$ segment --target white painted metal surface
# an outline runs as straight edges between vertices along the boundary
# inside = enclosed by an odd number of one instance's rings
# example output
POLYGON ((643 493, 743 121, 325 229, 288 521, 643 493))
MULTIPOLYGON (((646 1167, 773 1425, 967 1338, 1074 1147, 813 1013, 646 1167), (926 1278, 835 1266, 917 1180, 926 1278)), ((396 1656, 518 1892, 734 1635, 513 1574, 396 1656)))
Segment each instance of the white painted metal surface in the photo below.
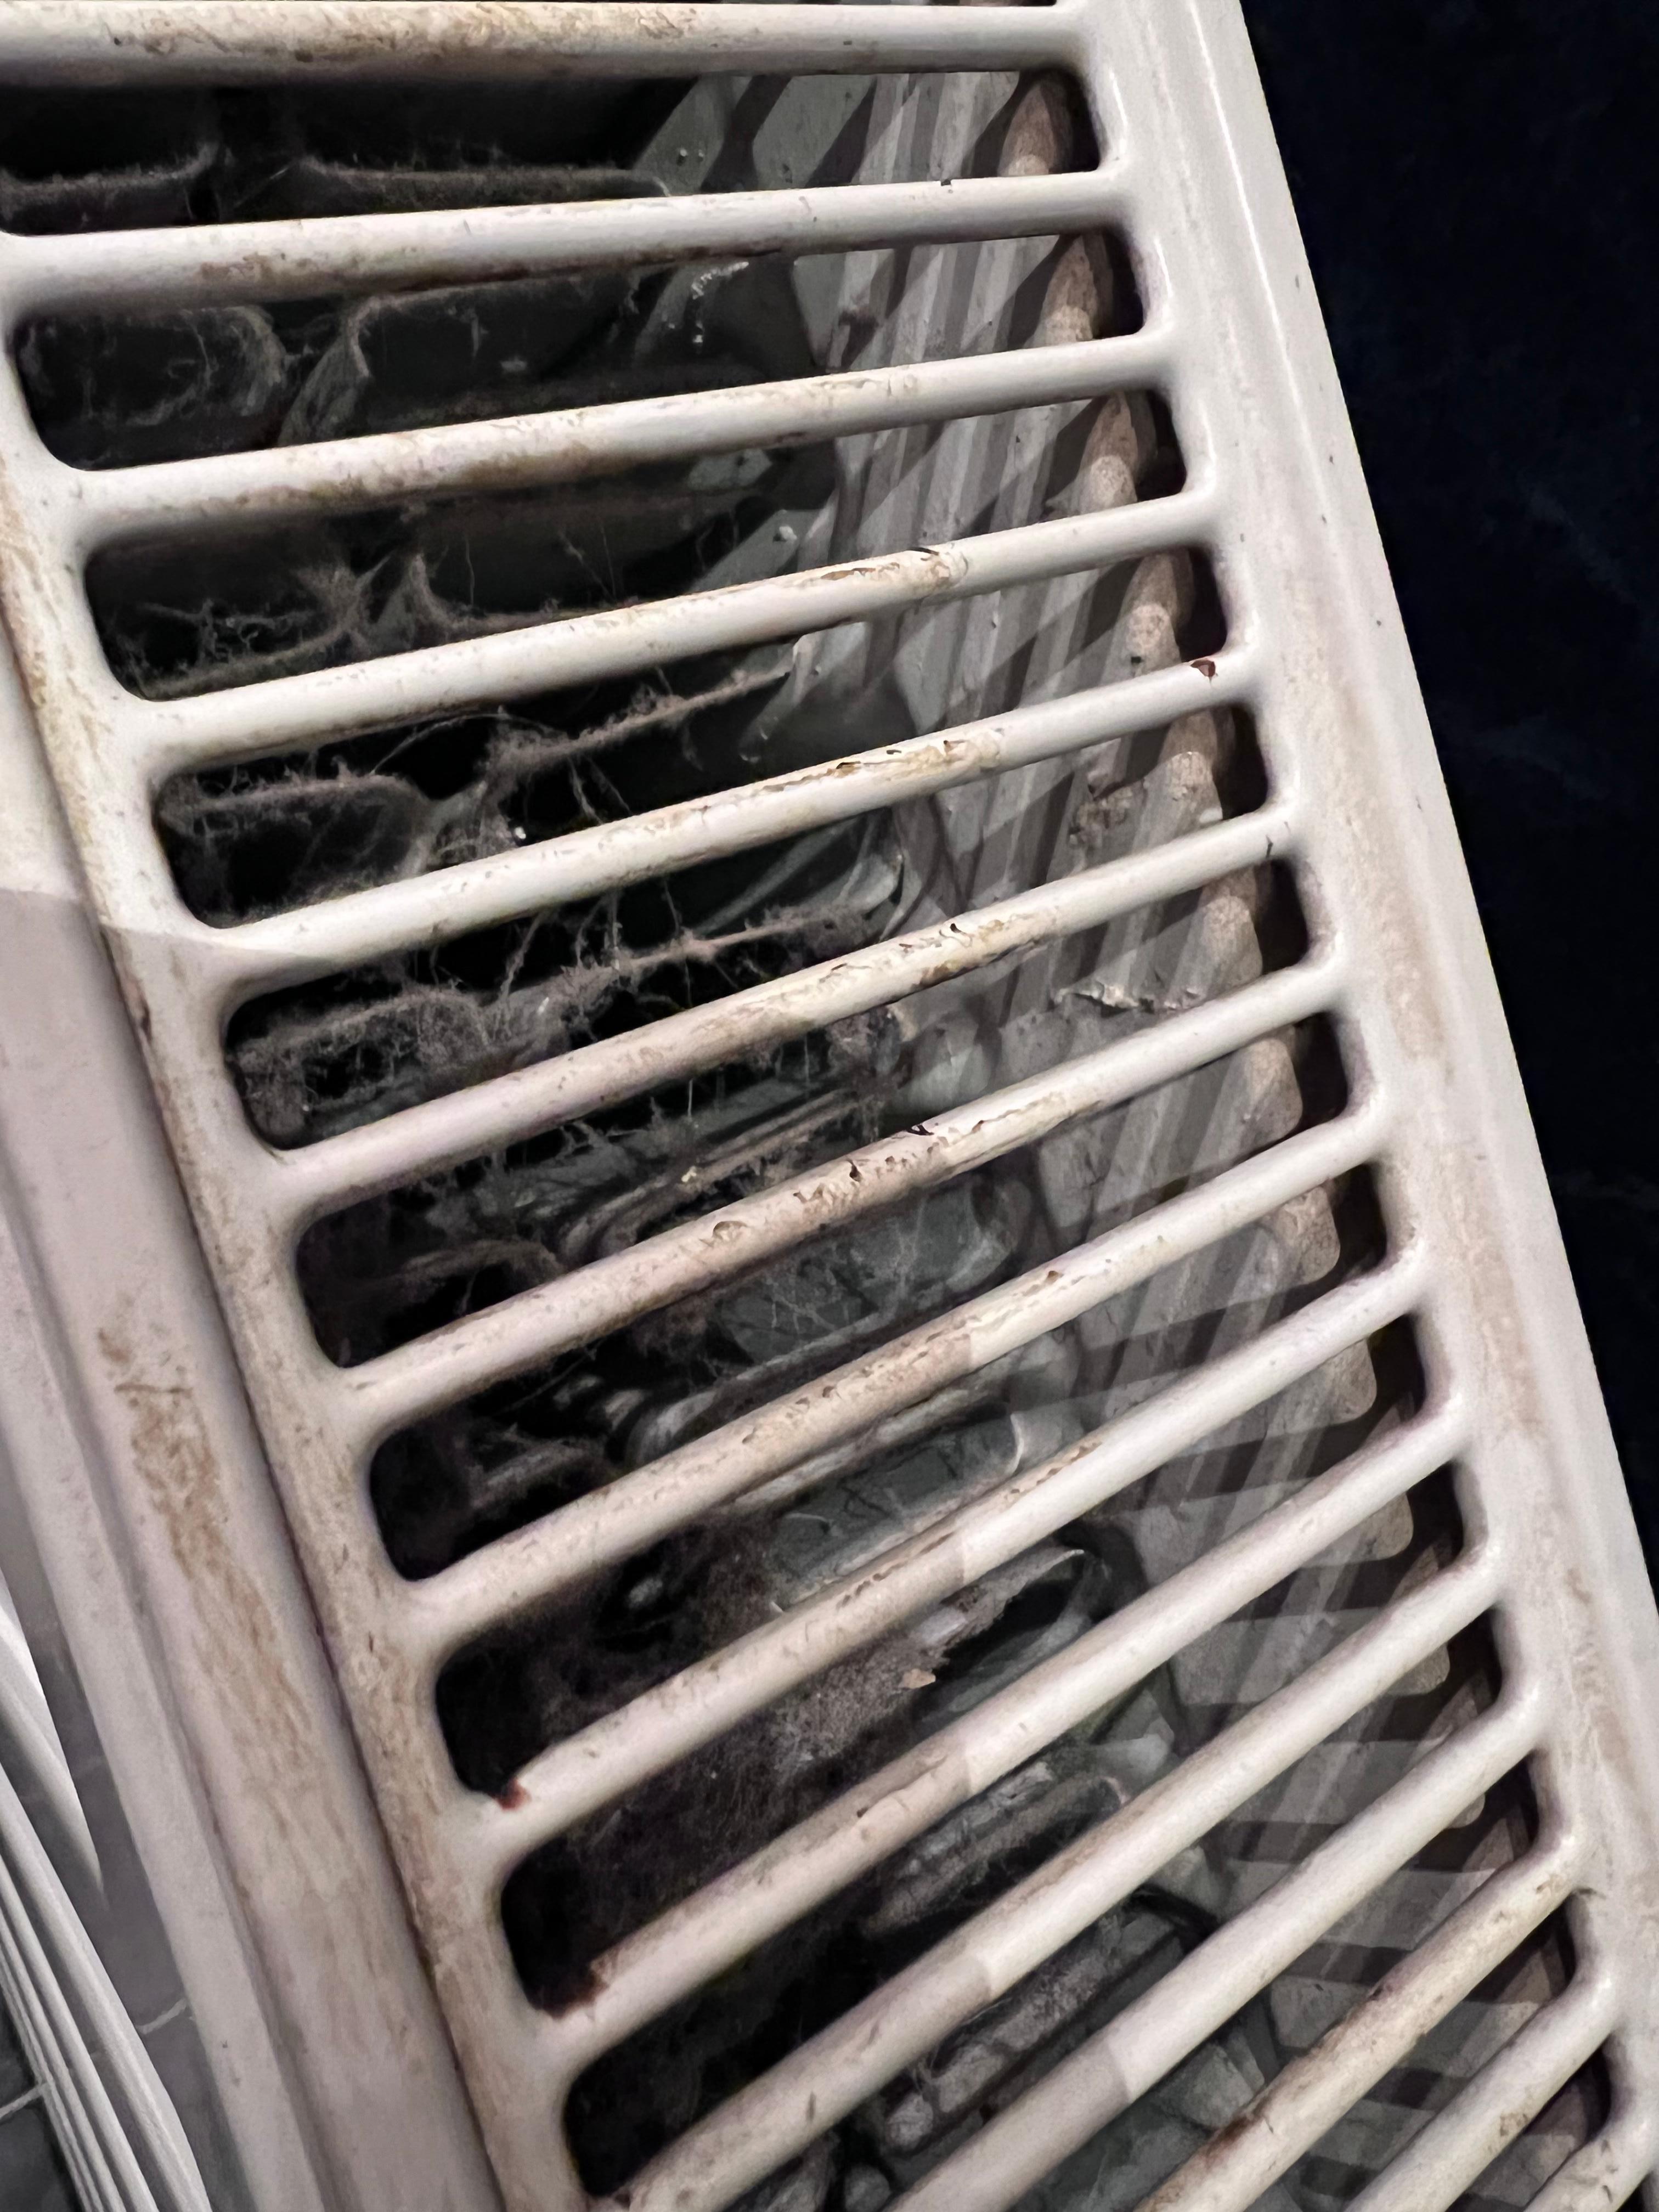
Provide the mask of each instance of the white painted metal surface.
MULTIPOLYGON (((1244 37, 1231 0, 1059 0, 1052 8, 13 4, 0 8, 0 79, 40 83, 316 82, 427 72, 681 77, 703 71, 1055 70, 1072 73, 1097 118, 1103 165, 1076 173, 0 240, 0 303, 12 330, 46 312, 312 295, 591 266, 1120 228, 1137 258, 1146 326, 1130 336, 102 473, 55 460, 37 439, 15 376, 0 382, 0 601, 94 909, 112 946, 240 1356, 249 1394, 499 2189, 514 2212, 582 2200, 559 2123, 564 2093, 600 2055, 1448 1463, 1469 1542, 1321 1660, 667 2146, 633 2179, 630 2212, 717 2212, 963 2024, 1461 1632, 1495 1625, 1505 1681, 1497 1701, 1316 1849, 903 2199, 908 2212, 1001 2211, 1269 1982, 1479 1796, 1526 1763, 1543 1831, 1514 1869, 1492 1878, 1374 1997, 1270 2084, 1250 2114, 1164 2185, 1158 2208, 1242 2206, 1268 2185, 1532 1929, 1570 1899, 1577 1972, 1360 2200, 1369 2208, 1446 2206, 1544 2106, 1564 2079, 1605 2049, 1615 2088, 1607 2129, 1535 2201, 1546 2206, 1622 2201, 1659 2152, 1659 1636, 1429 739, 1244 37), (1166 495, 165 702, 137 697, 113 678, 83 590, 84 564, 101 550, 235 516, 241 521, 442 493, 562 482, 661 459, 1154 388, 1170 408, 1187 466, 1166 495), (180 769, 1195 548, 1212 562, 1228 616, 1213 655, 651 812, 222 930, 182 904, 150 824, 159 787, 180 769), (1261 732, 1270 795, 1261 809, 289 1152, 252 1133, 222 1062, 223 1025, 256 993, 1224 707, 1246 708, 1261 732), (296 1238, 319 1216, 371 1192, 1273 859, 1291 866, 1311 925, 1310 949, 1288 966, 347 1369, 325 1357, 294 1279, 296 1238), (1336 1120, 1273 1148, 417 1583, 392 1571, 373 1522, 365 1469, 392 1430, 771 1255, 1325 1014, 1337 1025, 1353 1077, 1352 1103, 1336 1120), (1146 1400, 562 1742, 547 1747, 496 1800, 463 1789, 434 1711, 450 1654, 562 1591, 1358 1166, 1376 1172, 1391 1250, 1373 1269, 1146 1400), (629 1938, 600 1960, 580 1999, 555 2014, 533 2007, 516 1983, 496 1908, 513 1869, 552 1836, 1391 1324, 1408 1319, 1428 1374, 1424 1410, 629 1938)), ((370 2128, 384 2202, 486 2203, 459 2120, 411 2139, 402 2195, 394 2086, 370 2128), (434 2131, 453 2147, 436 2185, 412 2179, 434 2131)), ((394 2055, 442 2053, 415 1984, 414 1949, 371 1964, 393 1991, 394 2055)), ((384 1912, 369 1824, 356 1887, 384 1912)))
POLYGON ((210 2212, 210 2203, 191 2148, 137 2031, 123 2006, 9 1778, 0 1770, 0 1995, 35 2073, 54 2133, 88 2212, 210 2212), (124 2102, 118 2112, 106 2083, 108 2075, 124 2102))

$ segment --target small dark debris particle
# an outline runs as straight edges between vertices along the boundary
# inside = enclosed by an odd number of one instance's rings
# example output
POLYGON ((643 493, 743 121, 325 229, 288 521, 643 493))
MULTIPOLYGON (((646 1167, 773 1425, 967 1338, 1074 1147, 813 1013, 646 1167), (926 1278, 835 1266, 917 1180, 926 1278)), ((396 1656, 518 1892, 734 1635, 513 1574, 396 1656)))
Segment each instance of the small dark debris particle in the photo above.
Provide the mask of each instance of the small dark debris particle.
POLYGON ((1198 658, 1191 665, 1208 680, 1213 680, 1216 673, 1216 665, 1213 659, 1205 658, 1198 658))
POLYGON ((526 1802, 528 1794, 521 1780, 514 1776, 497 1795, 497 1802, 503 1809, 510 1811, 517 1809, 526 1802))
MULTIPOLYGON (((574 2009, 591 2000, 605 1986, 605 1977, 600 1971, 597 1961, 591 1961, 584 1967, 564 1980, 556 1990, 548 1992, 541 2000, 542 2008, 556 2016, 574 2009)), ((627 2203, 625 2197, 618 2201, 627 2203)))

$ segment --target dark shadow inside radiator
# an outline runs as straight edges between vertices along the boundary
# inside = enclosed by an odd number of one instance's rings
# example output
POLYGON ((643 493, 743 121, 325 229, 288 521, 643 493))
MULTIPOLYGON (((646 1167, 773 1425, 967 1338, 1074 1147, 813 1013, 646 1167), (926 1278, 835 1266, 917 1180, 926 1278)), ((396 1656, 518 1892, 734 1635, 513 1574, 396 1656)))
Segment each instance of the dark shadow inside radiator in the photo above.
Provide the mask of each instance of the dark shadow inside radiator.
MULTIPOLYGON (((1328 1035, 1313 1025, 1297 1036, 1252 1048, 1229 1066, 1106 1116, 1042 1152, 968 1177, 725 1286, 582 1342, 538 1367, 393 1436, 378 1450, 370 1487, 389 1554, 403 1573, 419 1577, 792 1389, 1091 1235, 1099 1235, 1267 1143, 1333 1117, 1345 1097, 1328 1035), (1045 1180, 1122 1140, 1151 1144, 1142 1176, 1086 1194, 1082 1210, 1049 1211, 1045 1180), (1159 1156, 1164 1145, 1203 1125, 1197 1161, 1182 1169, 1159 1156)), ((335 1310, 347 1326, 375 1318, 369 1297, 404 1316, 417 1296, 449 1301, 421 1317, 438 1318, 471 1290, 466 1252, 446 1273, 445 1241, 434 1231, 423 1274, 410 1281, 389 1250, 375 1283, 357 1279, 357 1306, 335 1310)), ((939 1407, 939 1419, 976 1420, 1019 1401, 1006 1362, 939 1407)), ((1337 1247, 1317 1207, 1285 1223, 1286 1261, 1293 1274, 1332 1265, 1337 1247)), ((498 1287, 522 1287, 530 1271, 522 1243, 503 1261, 498 1287)), ((665 1197, 682 1182, 676 1155, 659 1178, 665 1197)), ((622 1188, 638 1186, 623 1155, 622 1188)))
MULTIPOLYGON (((729 1504, 599 1575, 566 1605, 493 1635, 451 1662, 439 1682, 439 1711, 460 1778, 476 1790, 496 1791, 539 1749, 586 1726, 824 1588, 859 1573, 880 1553, 1061 1449, 1200 1364, 1221 1345, 1257 1334, 1375 1261, 1382 1241, 1371 1192, 1362 1179, 1318 1197, 1329 1221, 1330 1246, 1312 1257, 1292 1244, 1302 1218, 1281 1219, 1223 1241, 1167 1280, 1134 1288, 1006 1362, 964 1406, 921 1404, 914 1434, 886 1449, 865 1434, 809 1488, 778 1482, 729 1504), (1182 1287, 1190 1296, 1173 1317, 1158 1306, 1182 1287)), ((1105 1554, 1065 1567, 1057 1554, 1032 1581, 1002 1591, 996 1615, 1096 1605, 1112 1575, 1111 1538, 1105 1554)), ((617 1437, 594 1437, 587 1468, 566 1472, 570 1495, 605 1480, 592 1462, 608 1449, 614 1471, 650 1458, 617 1437)), ((884 1680, 927 1668, 925 1654, 902 1636, 870 1662, 884 1680)), ((872 1313, 865 1341, 875 1344, 927 1302, 900 1293, 889 1314, 872 1313)), ((801 1381, 851 1348, 845 1342, 795 1364, 801 1381)), ((708 1333, 702 1316, 669 1313, 665 1324, 708 1333)), ((847 1697, 874 1696, 859 1661, 847 1697)), ((782 1376, 754 1383, 754 1400, 779 1393, 782 1376)), ((738 1412, 750 1394, 744 1376, 734 1401, 738 1412)), ((841 1703, 832 1677, 822 1694, 841 1703)), ((1123 1601, 1120 1577, 1109 1605, 1123 1601)))
MULTIPOLYGON (((474 1082, 626 1033, 639 1025, 973 908, 945 877, 937 809, 918 805, 830 824, 771 848, 723 858, 250 1002, 229 1025, 229 1064, 254 1129, 279 1146, 316 1140, 474 1082)), ((1209 750, 1178 750, 1181 732, 1154 732, 1060 764, 1054 782, 1060 835, 1042 877, 1054 880, 1160 837, 1249 811, 1264 794, 1248 726, 1209 720, 1209 750)), ((1180 1010, 1181 995, 1090 975, 1131 933, 1085 931, 1073 942, 1054 988, 1124 1018, 1180 1010)), ((922 1003, 832 1024, 830 1043, 890 1060, 922 1003), (878 1049, 870 1032, 886 1029, 889 1042, 878 1049)), ((1276 934, 1265 964, 1295 957, 1296 929, 1271 921, 1273 878, 1265 877, 1245 895, 1254 927, 1276 934)), ((1169 958, 1178 956, 1180 925, 1194 911, 1191 897, 1146 909, 1132 933, 1140 941, 1164 934, 1169 958)), ((757 1042, 757 1063, 773 1058, 772 1045, 757 1042)))
MULTIPOLYGON (((596 2063, 577 2085, 566 2114, 586 2183, 597 2191, 623 2185, 640 2163, 1149 1784, 1399 1594, 1456 1555, 1459 1523, 1445 1484, 1431 1483, 1351 1540, 1328 1567, 1311 1566, 1191 1649, 1177 1663, 931 1832, 596 2063)), ((1431 1740, 1470 1721, 1492 1701, 1497 1678, 1489 1639, 1470 1631, 1113 1910, 988 2011, 840 2124, 827 2140, 837 2190, 872 2164, 891 2191, 906 2187, 1264 1887, 1267 1867, 1290 1866, 1391 1784, 1431 1740)), ((1369 1907, 1382 1944, 1334 1936, 1218 2039, 1228 2063, 1210 2053, 1212 2103, 1234 2081, 1246 2097, 1469 1893, 1474 1878, 1524 1850, 1534 1820, 1524 1782, 1498 1788, 1413 1862, 1410 1874, 1369 1907)), ((544 1852, 508 1889, 507 1917, 524 1967, 574 1952, 568 1979, 538 1992, 552 2006, 580 2000, 587 1958, 624 1932, 614 1922, 582 1925, 583 1912, 612 1909, 605 1885, 580 1874, 585 1853, 604 1851, 643 1869, 670 1837, 692 1838, 696 1819, 665 1820, 666 1793, 653 1809, 623 1808, 544 1852)), ((773 1822, 787 1734, 782 1728, 753 1775, 767 1811, 738 1818, 744 1746, 702 1787, 724 1795, 714 1856, 741 1856, 773 1822)), ((1108 2143, 1120 2157, 1151 2131, 1167 2172, 1208 2130, 1182 2096, 1178 2076, 1108 2143)), ((1184 1469, 1169 1471, 1116 1504, 1120 1561, 1134 1557, 1136 1525, 1184 1469)), ((826 1781, 843 1786, 904 1741, 898 1730, 826 1781)), ((622 1909, 648 1913, 663 1901, 635 1895, 622 1909)))
MULTIPOLYGON (((1294 965, 1307 945, 1289 874, 1270 866, 1236 878, 1223 892, 1224 916, 1209 917, 1220 899, 1199 892, 1140 910, 1124 923, 1058 939, 905 1001, 889 1021, 849 1021, 705 1078, 604 1110, 331 1214, 306 1231, 297 1252, 301 1285, 323 1348, 343 1364, 356 1364, 655 1235, 1014 1083, 1030 1079, 1182 1012, 1240 981, 1294 965), (1157 969, 1213 933, 1227 966, 1194 963, 1167 1000, 1146 1004, 1109 980, 1115 965, 1157 969)), ((1068 1116, 1043 1151, 1056 1164, 1082 1144, 1103 1159, 1133 1106, 1068 1116)), ((1214 1071, 1198 1079, 1195 1098, 1212 1097, 1214 1071)), ((1087 1205, 1086 1185, 1069 1199, 1087 1205)))
MULTIPOLYGON (((495 82, 459 79, 234 88, 6 87, 0 126, 0 227, 33 234, 656 196, 665 192, 854 183, 870 158, 878 80, 867 76, 708 76, 694 82, 545 72, 495 82)), ((1100 157, 1085 103, 1066 78, 986 78, 994 95, 967 150, 939 145, 925 128, 882 149, 885 177, 913 180, 997 173, 1023 99, 1036 88, 1052 109, 1044 139, 1051 168, 1090 168, 1100 157)), ((921 82, 921 98, 935 108, 975 80, 945 73, 921 82)))
MULTIPOLYGON (((902 551, 1101 505, 1094 483, 1115 465, 1133 481, 1111 489, 1159 495, 1180 484, 1166 413, 1145 394, 1025 409, 807 447, 788 440, 526 490, 406 506, 301 525, 272 524, 161 543, 139 540, 94 556, 87 575, 92 610, 114 674, 141 696, 164 700, 275 680, 614 609, 902 551)), ((161 818, 176 840, 190 829, 193 790, 187 785, 162 799, 161 818)), ((205 800, 272 781, 270 770, 203 784, 205 800)), ((306 763, 314 805, 319 770, 306 763)))

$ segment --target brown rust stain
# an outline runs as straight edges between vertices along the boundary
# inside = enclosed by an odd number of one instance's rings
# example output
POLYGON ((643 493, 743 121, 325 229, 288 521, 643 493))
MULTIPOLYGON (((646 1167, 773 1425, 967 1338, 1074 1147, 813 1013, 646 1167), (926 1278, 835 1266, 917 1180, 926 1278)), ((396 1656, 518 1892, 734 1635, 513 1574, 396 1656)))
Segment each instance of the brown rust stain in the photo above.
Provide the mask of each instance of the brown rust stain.
MULTIPOLYGON (((328 1919, 356 1883, 361 1840, 331 1792, 319 1790, 316 1722, 305 1690, 292 1679, 281 1658, 286 1635, 233 1539, 208 1422, 180 1353, 128 1316, 99 1332, 98 1348, 128 1419, 131 1462, 161 1523, 192 1604, 196 1662, 216 1685, 218 1705, 236 1734, 244 1771, 257 1790, 258 1815, 268 1826, 274 1856, 328 1919)), ((341 2033, 404 2033, 400 2007, 374 1996, 378 1985, 390 1996, 398 1972, 391 1929, 360 1918, 356 1930, 366 1986, 338 1990, 341 2033)), ((245 1893, 244 1904, 256 1922, 267 1917, 270 1899, 245 1893)), ((435 1977, 436 1960, 418 1930, 410 1928, 424 1965, 435 1977)), ((240 1863, 233 1870, 245 1893, 240 1863)))
POLYGON ((557 1990, 542 1996, 539 2008, 553 2018, 560 2018, 580 2009, 601 1993, 607 1984, 603 1959, 591 1961, 579 1971, 575 1971, 557 1990))
POLYGON ((128 1418, 132 1463, 165 1529, 173 1559, 190 1587, 200 1626, 198 1656, 227 1687, 226 1709, 245 1715, 258 1735, 258 1763, 273 1779, 266 1802, 270 1816, 296 1844, 303 1841, 282 1777, 308 1778, 314 1764, 306 1705, 278 1660, 279 1635, 262 1592, 228 1539, 219 1473, 193 1386, 182 1364, 139 1352, 127 1334, 107 1327, 99 1332, 99 1349, 128 1418))

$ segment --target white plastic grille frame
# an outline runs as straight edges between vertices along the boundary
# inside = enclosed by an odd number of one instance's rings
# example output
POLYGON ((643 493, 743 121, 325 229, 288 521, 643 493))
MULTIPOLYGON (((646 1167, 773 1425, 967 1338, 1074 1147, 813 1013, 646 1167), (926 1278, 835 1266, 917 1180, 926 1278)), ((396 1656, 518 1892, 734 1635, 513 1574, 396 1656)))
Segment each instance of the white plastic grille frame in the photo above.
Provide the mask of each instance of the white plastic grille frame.
POLYGON ((35 436, 14 375, 0 386, 0 601, 230 1316, 251 1393, 503 2195, 518 2209, 582 2200, 557 2126, 559 2090, 599 2053, 1428 1473, 1455 1460, 1472 1540, 1466 1556, 1066 1854, 1064 1881, 1012 1894, 671 2148, 635 2180, 629 2204, 714 2212, 1452 1635, 1493 1613, 1505 1667, 1498 1704, 1228 1927, 905 2199, 998 2212, 1517 1761, 1531 1758, 1546 1817, 1538 1846, 1492 1881, 1395 1976, 1361 2032, 1340 2032, 1273 2084, 1254 2124, 1232 2133, 1155 2201, 1242 2206, 1548 1912, 1571 1897, 1579 1971, 1361 2200, 1369 2207, 1448 2205, 1577 2067, 1605 2044, 1617 2105, 1605 2134, 1539 2202, 1619 2202, 1659 2151, 1659 2017, 1641 1959, 1656 1938, 1659 1766, 1650 1691, 1656 1628, 1417 693, 1242 29, 1231 0, 1059 0, 1052 8, 261 6, 0 8, 0 74, 55 83, 548 70, 680 77, 713 70, 1063 69, 1083 85, 1106 149, 1080 174, 0 241, 7 322, 94 306, 202 303, 707 254, 1120 229, 1134 243, 1146 297, 1130 337, 557 415, 89 475, 61 465, 35 436), (596 467, 1156 387, 1172 409, 1188 467, 1179 494, 1091 514, 167 704, 140 700, 110 675, 83 596, 95 551, 158 532, 459 490, 546 483, 596 467), (1212 562, 1231 617, 1213 660, 227 930, 182 907, 151 825, 159 785, 180 770, 805 629, 1195 545, 1212 562), (1235 703, 1249 709, 1272 773, 1263 809, 840 964, 278 1154, 252 1135, 225 1073, 220 1037, 229 1009, 253 993, 1047 756, 1235 703), (757 1021, 800 1031, 1013 945, 1090 924, 1270 858, 1292 863, 1315 927, 1296 966, 1000 1095, 349 1370, 320 1353, 292 1279, 296 1237, 321 1212, 727 1052, 757 1021), (923 1329, 850 1370, 832 1402, 781 1402, 737 1461, 696 1446, 419 1584, 386 1561, 364 1469, 392 1430, 796 1237, 802 1203, 844 1220, 1304 1018, 1338 1023, 1359 1081, 1349 1110, 1103 1239, 1052 1272, 1036 1315, 994 1292, 961 1333, 923 1329), (650 1698, 533 1761, 500 1802, 465 1792, 438 1732, 433 1686, 469 1635, 1046 1327, 1354 1166, 1376 1169, 1392 1249, 1373 1272, 1127 1415, 1088 1454, 954 1522, 950 1547, 887 1555, 880 1575, 701 1674, 695 1697, 650 1698), (1361 1455, 865 1789, 856 1814, 836 1804, 610 1955, 602 1987, 556 2018, 517 1988, 493 1906, 501 1881, 533 1848, 668 1759, 1389 1322, 1409 1315, 1425 1348, 1428 1407, 1361 1455))

